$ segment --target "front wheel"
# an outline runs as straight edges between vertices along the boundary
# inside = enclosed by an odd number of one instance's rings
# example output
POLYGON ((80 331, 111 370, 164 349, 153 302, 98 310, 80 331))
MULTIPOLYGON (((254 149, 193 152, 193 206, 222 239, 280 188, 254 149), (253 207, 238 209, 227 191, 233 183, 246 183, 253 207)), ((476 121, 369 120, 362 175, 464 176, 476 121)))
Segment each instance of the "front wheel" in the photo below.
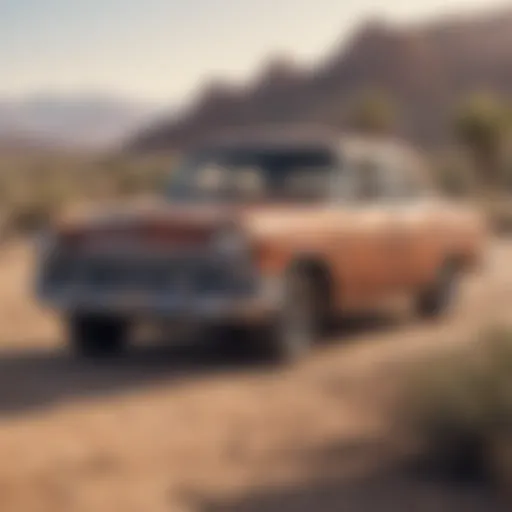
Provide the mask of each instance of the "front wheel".
POLYGON ((417 298, 416 308, 420 316, 427 318, 436 318, 441 316, 448 312, 455 299, 457 291, 459 278, 460 275, 456 266, 453 262, 446 262, 436 274, 434 283, 417 298))
POLYGON ((289 272, 285 278, 283 298, 281 307, 269 330, 265 332, 263 342, 268 356, 273 360, 279 362, 290 362, 298 359, 307 353, 311 348, 319 334, 321 319, 320 302, 318 298, 318 288, 313 277, 304 272, 297 269, 289 272))
POLYGON ((123 320, 111 317, 98 316, 94 315, 75 315, 68 320, 69 336, 69 342, 73 351, 77 356, 92 359, 101 359, 110 358, 121 355, 127 346, 127 324, 123 320))

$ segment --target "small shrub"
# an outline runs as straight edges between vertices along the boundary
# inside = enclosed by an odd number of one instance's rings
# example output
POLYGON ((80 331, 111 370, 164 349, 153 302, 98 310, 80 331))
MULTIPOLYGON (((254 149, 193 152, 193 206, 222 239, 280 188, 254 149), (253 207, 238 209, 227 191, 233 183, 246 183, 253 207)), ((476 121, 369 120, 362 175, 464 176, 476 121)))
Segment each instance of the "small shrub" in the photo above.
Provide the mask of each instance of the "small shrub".
POLYGON ((30 234, 40 230, 50 225, 56 213, 55 209, 52 205, 36 202, 35 203, 19 205, 16 206, 7 213, 6 230, 8 234, 30 234))
POLYGON ((407 425, 418 439, 429 462, 437 469, 459 477, 488 477, 512 485, 512 375, 512 331, 502 330, 493 330, 482 335, 475 350, 464 354, 457 354, 435 361, 430 361, 425 367, 415 370, 415 375, 408 382, 402 413, 407 425))

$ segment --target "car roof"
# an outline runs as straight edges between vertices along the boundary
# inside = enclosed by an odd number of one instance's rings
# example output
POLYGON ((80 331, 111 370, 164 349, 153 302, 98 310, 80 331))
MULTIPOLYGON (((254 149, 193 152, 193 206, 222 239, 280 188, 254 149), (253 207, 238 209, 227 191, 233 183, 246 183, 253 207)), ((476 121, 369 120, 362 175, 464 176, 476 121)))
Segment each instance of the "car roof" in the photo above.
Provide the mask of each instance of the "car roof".
POLYGON ((271 127, 263 126, 254 128, 242 128, 224 132, 203 139, 200 143, 196 145, 195 150, 206 151, 236 150, 240 149, 253 150, 295 150, 299 149, 310 150, 328 150, 354 157, 362 156, 370 152, 374 153, 383 151, 415 153, 409 145, 395 138, 380 136, 366 136, 344 132, 329 127, 317 126, 271 127))

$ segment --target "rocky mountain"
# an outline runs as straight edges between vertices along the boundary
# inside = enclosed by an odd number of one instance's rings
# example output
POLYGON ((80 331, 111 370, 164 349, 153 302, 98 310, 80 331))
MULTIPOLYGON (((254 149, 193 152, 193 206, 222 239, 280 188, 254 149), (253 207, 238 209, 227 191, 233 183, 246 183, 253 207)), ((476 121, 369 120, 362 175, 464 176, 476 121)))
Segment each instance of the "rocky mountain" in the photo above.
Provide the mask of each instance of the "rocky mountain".
POLYGON ((477 16, 459 17, 413 26, 399 26, 373 20, 360 28, 349 42, 310 69, 301 69, 290 60, 280 59, 272 62, 254 82, 239 88, 223 83, 210 84, 191 107, 177 118, 165 120, 141 132, 130 144, 131 149, 145 151, 186 147, 201 138, 220 129, 261 124, 318 123, 342 127, 346 126, 351 106, 362 93, 375 90, 389 95, 399 111, 400 123, 397 129, 403 135, 423 144, 436 144, 445 141, 450 132, 450 115, 457 101, 469 93, 484 90, 512 96, 512 11, 477 16))

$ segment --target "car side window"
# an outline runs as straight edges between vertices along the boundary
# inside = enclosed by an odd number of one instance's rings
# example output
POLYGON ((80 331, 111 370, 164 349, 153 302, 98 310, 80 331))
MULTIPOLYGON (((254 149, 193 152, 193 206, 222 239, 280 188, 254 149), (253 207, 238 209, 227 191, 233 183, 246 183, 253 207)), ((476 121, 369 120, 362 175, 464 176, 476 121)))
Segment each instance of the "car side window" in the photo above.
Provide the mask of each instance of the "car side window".
POLYGON ((414 164, 414 160, 408 158, 397 151, 398 152, 390 152, 380 157, 373 166, 374 168, 371 173, 367 171, 362 173, 362 179, 367 181, 363 188, 363 199, 384 202, 401 202, 405 201, 410 202, 418 199, 424 195, 425 187, 421 180, 421 176, 414 164))
POLYGON ((377 201, 383 198, 383 188, 382 169, 380 169, 377 163, 369 159, 355 159, 350 161, 345 161, 344 165, 334 173, 334 179, 331 189, 331 197, 337 202, 352 204, 356 203, 377 201))
POLYGON ((376 203, 388 203, 402 201, 411 201, 424 196, 427 188, 422 179, 423 174, 415 165, 415 160, 407 158, 397 152, 382 154, 369 154, 347 164, 342 173, 338 176, 335 187, 337 200, 367 204, 376 203))
POLYGON ((422 198, 435 195, 432 179, 432 174, 427 163, 420 158, 412 158, 408 159, 405 159, 405 170, 406 174, 405 177, 407 184, 407 192, 410 198, 422 198))
POLYGON ((387 175, 385 167, 376 159, 362 159, 355 164, 354 169, 354 199, 360 202, 370 203, 373 202, 380 202, 387 199, 389 194, 387 175))
POLYGON ((354 203, 357 198, 357 169, 355 165, 351 163, 345 162, 343 166, 333 169, 332 180, 330 184, 330 197, 337 203, 354 203))
POLYGON ((394 198, 398 201, 412 201, 420 199, 426 195, 428 188, 424 179, 424 175, 415 159, 401 155, 390 164, 390 177, 393 183, 392 188, 394 191, 394 198))
POLYGON ((352 165, 345 159, 339 158, 334 161, 329 171, 325 185, 327 189, 327 196, 330 202, 339 203, 343 203, 352 201, 354 194, 354 170, 352 165))

